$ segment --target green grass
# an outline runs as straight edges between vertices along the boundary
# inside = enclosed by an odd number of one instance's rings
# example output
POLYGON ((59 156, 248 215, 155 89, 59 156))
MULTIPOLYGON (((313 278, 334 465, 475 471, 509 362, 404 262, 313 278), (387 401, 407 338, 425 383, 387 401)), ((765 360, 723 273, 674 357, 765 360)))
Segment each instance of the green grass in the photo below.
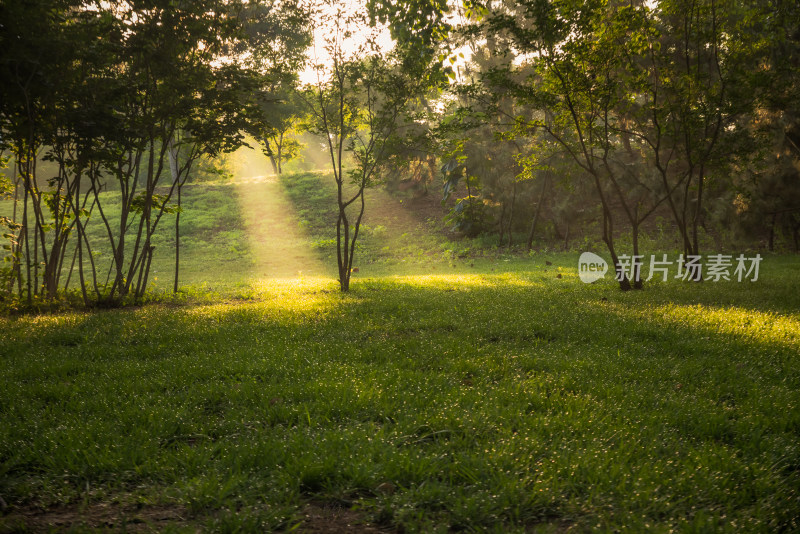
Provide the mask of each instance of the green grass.
MULTIPOLYGON (((238 192, 233 185, 192 185, 185 187, 183 194, 183 210, 181 214, 181 266, 180 281, 184 288, 219 288, 229 289, 244 282, 252 271, 254 260, 248 245, 248 238, 238 203, 238 192)), ((154 291, 167 291, 172 289, 174 274, 175 214, 164 214, 152 239, 155 250, 150 276, 149 288, 154 291)), ((92 247, 100 285, 105 283, 113 257, 108 241, 108 233, 97 209, 86 226, 87 235, 92 247)), ((100 194, 103 210, 111 223, 115 239, 118 235, 118 219, 120 211, 119 192, 111 191, 100 194)), ((68 248, 62 281, 66 279, 75 250, 74 243, 68 248)), ((128 258, 136 236, 136 226, 132 225, 126 235, 128 258)), ((11 215, 13 203, 9 200, 2 200, 0 204, 0 215, 11 215)), ((77 265, 71 279, 70 288, 74 290, 77 284, 77 265)), ((83 264, 89 277, 90 261, 86 258, 83 264)))
POLYGON ((358 507, 369 521, 410 531, 563 529, 590 530, 772 531, 800 529, 800 322, 797 260, 770 257, 758 284, 670 284, 643 292, 619 293, 610 281, 585 287, 573 274, 556 280, 552 269, 568 269, 574 258, 565 254, 545 273, 543 267, 512 272, 379 278, 358 281, 350 295, 337 294, 333 281, 275 282, 256 288, 256 300, 3 319, 0 369, 6 383, 0 394, 0 494, 16 507, 105 502, 179 507, 189 519, 213 529, 291 529, 307 501, 358 507))
MULTIPOLYGON (((403 532, 532 531, 776 532, 800 530, 800 259, 790 256, 766 255, 758 282, 652 283, 643 291, 621 293, 610 279, 586 286, 577 279, 577 253, 462 256, 469 242, 452 243, 407 221, 386 223, 384 232, 366 232, 352 292, 342 296, 331 277, 252 280, 254 256, 233 185, 187 188, 185 281, 218 291, 194 291, 192 300, 89 313, 77 311, 0 318, 0 494, 9 506, 0 516, 0 532, 68 528, 78 532, 108 526, 180 531, 283 531, 312 528, 305 518, 311 505, 334 526, 345 508, 360 521, 403 532), (423 253, 407 254, 413 244, 423 253)), ((325 236, 329 202, 317 175, 305 174, 283 183, 299 224, 312 242, 325 236)), ((154 266, 171 284, 170 257, 157 255, 154 266)), ((316 247, 321 259, 331 262, 330 251, 316 247)))
MULTIPOLYGON (((458 243, 446 239, 440 230, 443 222, 419 220, 413 216, 413 211, 403 209, 402 200, 393 197, 377 186, 366 191, 366 208, 357 241, 355 263, 361 271, 374 275, 385 275, 420 271, 419 266, 425 268, 447 263, 469 247, 466 243, 458 243)), ((330 174, 308 172, 283 175, 280 180, 287 196, 295 205, 302 229, 309 235, 318 254, 327 262, 336 265, 336 185, 330 174)), ((355 202, 349 210, 351 227, 354 223, 359 205, 355 202)), ((355 189, 346 183, 345 190, 353 195, 355 189)))

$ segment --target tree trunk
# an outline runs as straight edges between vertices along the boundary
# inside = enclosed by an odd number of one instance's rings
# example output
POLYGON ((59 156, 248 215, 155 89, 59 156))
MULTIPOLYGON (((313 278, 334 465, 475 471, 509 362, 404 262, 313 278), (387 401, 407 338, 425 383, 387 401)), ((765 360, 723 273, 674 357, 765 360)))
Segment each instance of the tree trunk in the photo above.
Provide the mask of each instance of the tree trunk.
POLYGON ((692 221, 693 254, 699 255, 699 247, 698 228, 702 215, 702 206, 704 186, 704 166, 701 164, 698 180, 698 187, 696 197, 696 203, 694 215, 692 221))
POLYGON ((502 209, 499 222, 499 235, 498 246, 502 247, 504 243, 505 221, 506 206, 504 202, 502 205, 502 209))
MULTIPOLYGON (((12 244, 11 255, 12 264, 11 271, 12 274, 9 279, 8 288, 9 293, 13 292, 15 280, 17 282, 20 292, 22 287, 21 268, 20 262, 21 252, 20 244, 21 240, 21 228, 20 233, 15 235, 16 244, 12 244)), ((19 199, 19 184, 20 180, 18 176, 14 181, 12 221, 16 222, 19 199)))
POLYGON ((633 260, 632 258, 634 277, 633 284, 633 288, 639 290, 643 289, 643 282, 641 278, 641 264, 638 259, 639 251, 639 223, 638 221, 632 225, 633 260))
MULTIPOLYGON (((28 199, 29 195, 27 186, 24 188, 23 207, 23 216, 22 229, 21 233, 24 239, 25 251, 24 258, 25 256, 26 278, 27 300, 29 306, 32 305, 32 296, 33 298, 32 287, 31 265, 30 256, 29 233, 28 214, 28 199)), ((22 290, 20 287, 20 293, 22 290)))
POLYGON ((513 244, 513 224, 514 210, 516 198, 517 183, 514 180, 512 191, 512 196, 510 210, 509 214, 508 229, 508 247, 510 248, 513 244))
POLYGON ((282 155, 283 135, 282 131, 279 135, 277 146, 277 175, 280 175, 282 172, 282 155))
POLYGON ((772 214, 770 226, 769 236, 768 243, 768 250, 773 253, 774 250, 774 240, 776 220, 777 214, 772 214))
POLYGON ((536 208, 529 232, 527 242, 527 250, 530 251, 532 247, 532 243, 542 204, 543 204, 547 183, 547 176, 545 176, 543 180, 543 184, 542 189, 540 195, 539 201, 536 208))
POLYGON ((348 292, 351 273, 348 267, 350 263, 349 252, 349 222, 346 216, 345 209, 340 200, 340 212, 337 224, 337 250, 340 290, 343 292, 348 292))
POLYGON ((176 214, 175 231, 175 262, 174 283, 173 292, 178 293, 179 281, 180 253, 180 227, 181 193, 182 187, 178 184, 177 191, 177 206, 178 210, 176 214))
MULTIPOLYGON (((89 300, 86 288, 85 278, 83 266, 83 246, 84 230, 79 218, 80 214, 77 209, 77 204, 75 207, 75 213, 77 229, 78 233, 77 238, 78 238, 77 249, 79 279, 80 287, 84 305, 88 307, 89 303, 89 300)), ((80 182, 78 182, 78 189, 75 195, 79 195, 80 191, 80 182)), ((70 277, 72 273, 72 268, 70 271, 70 277)))
POLYGON ((177 210, 175 224, 175 260, 174 279, 173 292, 177 294, 179 285, 180 249, 180 218, 181 200, 182 184, 180 180, 178 165, 178 154, 174 144, 174 135, 169 139, 168 154, 169 166, 173 184, 177 184, 177 210))
POLYGON ((617 277, 620 288, 623 291, 628 291, 632 288, 630 282, 625 274, 621 269, 615 249, 613 237, 613 221, 607 206, 603 205, 603 239, 606 244, 610 254, 615 273, 617 277))
POLYGON ((151 265, 153 254, 155 247, 151 245, 147 241, 146 245, 146 263, 144 264, 143 277, 142 276, 142 272, 140 272, 140 280, 141 278, 140 286, 137 290, 136 297, 137 300, 141 298, 145 294, 149 277, 149 273, 151 265))

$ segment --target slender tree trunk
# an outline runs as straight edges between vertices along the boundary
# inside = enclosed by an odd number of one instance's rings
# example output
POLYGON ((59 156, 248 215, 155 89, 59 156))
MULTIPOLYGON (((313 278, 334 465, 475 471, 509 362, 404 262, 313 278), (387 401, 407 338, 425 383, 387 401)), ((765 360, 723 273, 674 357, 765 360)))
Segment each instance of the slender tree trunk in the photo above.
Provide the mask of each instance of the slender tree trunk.
POLYGON ((498 246, 502 247, 504 243, 505 221, 506 205, 504 202, 502 205, 502 209, 499 222, 499 233, 498 246))
POLYGON ((177 184, 177 209, 175 223, 175 263, 173 293, 177 293, 179 285, 180 251, 180 229, 181 201, 182 183, 180 179, 179 172, 178 154, 174 142, 174 135, 169 139, 168 154, 170 171, 173 182, 173 184, 177 184))
POLYGON ((149 275, 154 249, 155 247, 151 245, 147 241, 143 259, 143 267, 139 275, 139 281, 136 289, 135 298, 137 301, 143 297, 146 292, 149 275))
MULTIPOLYGON (((34 226, 33 259, 33 271, 34 275, 33 288, 34 296, 38 296, 39 292, 39 248, 40 244, 39 242, 40 236, 39 227, 40 223, 36 216, 34 220, 35 228, 34 226)), ((31 197, 35 199, 35 194, 31 197)))
POLYGON ((615 249, 613 234, 613 220, 607 206, 603 205, 603 239, 606 244, 612 259, 612 263, 621 291, 627 291, 631 289, 631 285, 629 280, 623 271, 619 262, 615 249))
POLYGON ((528 235, 527 244, 527 250, 530 251, 532 247, 532 244, 536 227, 545 195, 547 184, 547 176, 545 176, 543 180, 543 184, 539 199, 530 228, 528 235))
POLYGON ((148 146, 149 150, 145 186, 145 198, 134 244, 127 279, 120 292, 120 296, 124 296, 133 288, 134 297, 138 294, 143 274, 141 270, 146 264, 145 254, 150 245, 150 232, 152 199, 155 188, 155 147, 156 135, 152 130, 149 134, 148 146), (132 286, 134 277, 139 269, 136 286, 132 286), (144 235, 144 243, 141 242, 144 235))
POLYGON ((512 247, 513 243, 513 222, 514 212, 517 190, 517 183, 518 182, 514 181, 512 189, 512 196, 509 214, 508 227, 508 248, 512 247))
POLYGON ((76 223, 80 229, 79 236, 83 236, 83 241, 86 248, 88 258, 91 269, 93 288, 98 301, 102 298, 102 294, 99 288, 98 283, 97 270, 92 251, 91 244, 90 244, 83 225, 79 219, 76 223))
POLYGON ((670 188, 667 177, 667 173, 666 169, 662 169, 657 160, 657 164, 665 190, 666 198, 676 224, 681 235, 684 251, 689 251, 691 244, 685 221, 680 215, 677 207, 673 198, 673 191, 679 186, 680 181, 676 184, 675 188, 670 188))
POLYGON ((42 232, 39 214, 41 194, 36 186, 35 175, 35 171, 32 158, 36 156, 30 147, 27 157, 27 163, 28 167, 27 182, 31 192, 30 196, 32 203, 34 218, 33 265, 33 293, 36 297, 39 293, 39 247, 44 245, 40 241, 42 232))
MULTIPOLYGON (((18 283, 20 288, 22 284, 19 258, 22 250, 19 247, 21 235, 15 235, 15 244, 12 244, 11 253, 12 266, 11 267, 11 275, 9 279, 7 288, 9 293, 13 292, 15 280, 18 283)), ((19 178, 17 177, 14 181, 13 206, 12 211, 12 219, 16 224, 17 218, 19 187, 19 178)))
POLYGON ((29 233, 30 235, 28 220, 28 199, 29 195, 27 186, 24 188, 23 209, 23 220, 22 224, 23 228, 25 251, 26 282, 27 298, 28 306, 32 305, 32 301, 33 295, 31 265, 30 256, 29 233))
MULTIPOLYGON (((74 214, 76 218, 76 223, 78 235, 77 236, 78 242, 76 251, 78 259, 79 282, 84 305, 88 307, 89 305, 89 300, 86 288, 83 263, 83 250, 84 230, 79 218, 79 214, 76 205, 74 208, 74 214)), ((76 195, 80 195, 80 183, 78 180, 76 195)), ((72 268, 69 272, 71 277, 72 268)))
POLYGON ((696 196, 696 204, 692 223, 693 254, 698 255, 700 254, 699 246, 698 229, 702 216, 702 207, 704 188, 704 165, 701 165, 700 168, 698 182, 698 188, 696 196))
POLYGON ((279 135, 277 146, 277 175, 280 175, 282 172, 282 155, 283 135, 283 131, 279 135))
POLYGON ((17 216, 19 196, 19 186, 20 180, 18 176, 14 181, 13 203, 12 214, 12 220, 15 221, 17 220, 17 216))
POLYGON ((181 200, 181 193, 182 187, 178 184, 177 191, 177 209, 175 227, 175 264, 174 283, 173 292, 178 293, 179 281, 180 255, 180 232, 181 200))
MULTIPOLYGON (((18 292, 21 299, 23 285, 22 276, 21 261, 22 257, 23 231, 24 226, 20 224, 16 238, 16 243, 12 249, 13 256, 12 257, 12 276, 9 285, 9 291, 13 293, 13 287, 16 280, 18 292)), ((13 220, 16 224, 18 211, 19 195, 19 187, 20 179, 18 175, 14 182, 13 220)))
POLYGON ((68 289, 74 269, 77 257, 78 250, 76 246, 67 276, 64 287, 65 293, 68 289))
POLYGON ((633 288, 638 290, 643 289, 643 282, 641 278, 641 263, 638 258, 639 252, 639 220, 632 222, 632 234, 633 256, 632 262, 634 275, 633 280, 633 288))
POLYGON ((769 235, 768 244, 768 250, 773 253, 774 250, 774 240, 776 220, 777 214, 773 214, 771 218, 769 235))
POLYGON ((340 212, 337 224, 337 250, 339 275, 340 287, 341 291, 345 292, 349 290, 350 273, 349 266, 350 262, 349 253, 349 222, 344 211, 345 209, 340 201, 340 212))
POLYGON ((82 229, 79 225, 78 232, 79 232, 78 239, 78 263, 79 281, 82 295, 84 303, 87 307, 89 304, 89 300, 86 288, 86 284, 85 279, 83 261, 83 248, 82 229))
POLYGON ((365 200, 364 191, 366 184, 362 182, 360 185, 359 197, 360 203, 360 209, 354 225, 354 230, 350 246, 349 257, 349 262, 347 266, 347 290, 349 290, 350 281, 352 274, 353 262, 355 251, 355 247, 360 228, 361 221, 365 210, 365 200))

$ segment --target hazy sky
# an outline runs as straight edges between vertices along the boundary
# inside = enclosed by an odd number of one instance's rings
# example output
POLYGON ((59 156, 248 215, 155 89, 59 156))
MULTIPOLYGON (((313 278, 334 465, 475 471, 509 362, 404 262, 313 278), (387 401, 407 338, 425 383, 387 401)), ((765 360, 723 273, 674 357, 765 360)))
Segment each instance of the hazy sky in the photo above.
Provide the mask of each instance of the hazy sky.
MULTIPOLYGON (((316 26, 314 30, 314 43, 309 52, 310 64, 330 64, 330 57, 326 49, 326 45, 337 36, 333 20, 338 9, 343 14, 342 20, 346 20, 350 16, 362 14, 366 14, 367 7, 365 0, 347 0, 321 6, 321 13, 315 22, 316 26)), ((390 50, 394 44, 387 27, 370 28, 365 19, 362 23, 345 25, 344 28, 352 32, 352 36, 348 38, 341 38, 341 45, 345 56, 352 56, 368 38, 369 34, 375 33, 377 42, 382 50, 390 50)), ((317 83, 317 73, 311 65, 300 73, 300 83, 317 83)))

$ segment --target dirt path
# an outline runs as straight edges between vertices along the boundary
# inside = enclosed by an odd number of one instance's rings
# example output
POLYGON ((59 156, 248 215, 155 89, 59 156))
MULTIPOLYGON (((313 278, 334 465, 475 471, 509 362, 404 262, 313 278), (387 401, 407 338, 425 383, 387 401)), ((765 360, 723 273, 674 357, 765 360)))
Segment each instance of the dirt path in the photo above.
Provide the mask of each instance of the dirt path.
POLYGON ((300 276, 319 276, 328 274, 327 270, 315 253, 307 236, 303 233, 291 202, 287 199, 280 185, 269 170, 269 163, 266 157, 254 150, 243 148, 235 153, 235 185, 248 234, 248 240, 254 259, 253 276, 257 278, 294 278, 300 276))

